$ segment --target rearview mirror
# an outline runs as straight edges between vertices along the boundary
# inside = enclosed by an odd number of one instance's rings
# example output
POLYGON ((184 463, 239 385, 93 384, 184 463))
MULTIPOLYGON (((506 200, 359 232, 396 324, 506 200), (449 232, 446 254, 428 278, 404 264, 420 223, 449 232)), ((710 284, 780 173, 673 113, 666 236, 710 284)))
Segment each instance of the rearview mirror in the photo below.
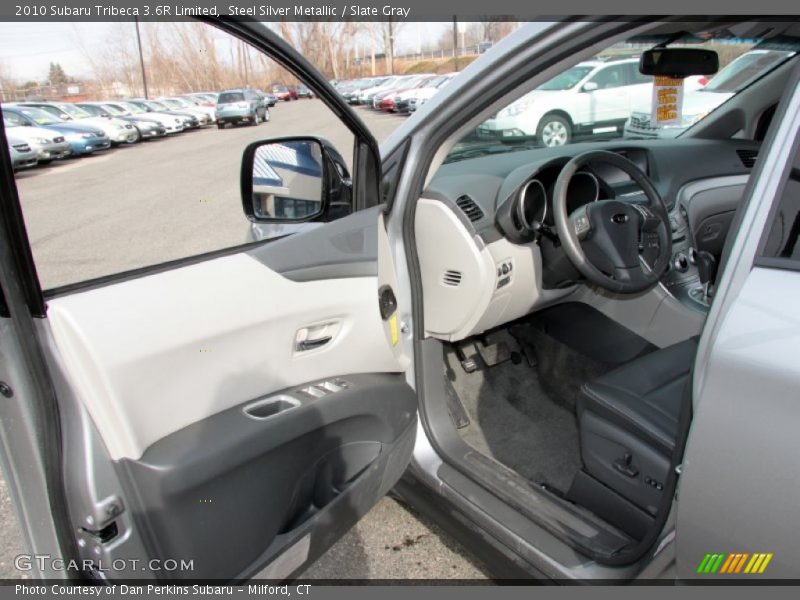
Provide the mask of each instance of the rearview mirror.
POLYGON ((713 75, 719 68, 719 61, 717 53, 711 50, 688 48, 658 48, 644 51, 640 56, 639 70, 643 75, 663 76, 674 78, 684 78, 695 75, 713 75))
POLYGON ((251 221, 266 223, 297 223, 309 221, 326 221, 345 216, 351 212, 352 184, 348 170, 340 154, 325 139, 305 137, 266 140, 253 143, 245 149, 241 175, 241 189, 244 212, 251 221))
POLYGON ((591 81, 586 83, 585 83, 581 90, 584 92, 591 92, 597 90, 599 86, 596 82, 591 81))

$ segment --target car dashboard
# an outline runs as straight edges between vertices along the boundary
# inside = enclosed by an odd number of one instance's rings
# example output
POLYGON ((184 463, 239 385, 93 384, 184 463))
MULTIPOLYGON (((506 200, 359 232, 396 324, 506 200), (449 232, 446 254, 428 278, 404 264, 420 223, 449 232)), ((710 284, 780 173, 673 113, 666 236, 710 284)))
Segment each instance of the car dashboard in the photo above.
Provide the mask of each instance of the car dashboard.
MULTIPOLYGON (((554 182, 569 159, 589 150, 606 150, 626 157, 649 177, 669 210, 673 241, 671 268, 660 283, 671 293, 682 299, 698 281, 693 259, 707 233, 697 215, 716 220, 716 241, 728 231, 719 225, 720 219, 729 225, 758 152, 759 143, 745 140, 675 140, 628 140, 576 144, 554 148, 525 149, 465 159, 444 164, 429 183, 416 208, 415 231, 422 277, 426 332, 431 336, 454 342, 505 324, 556 302, 575 291, 582 279, 562 250, 554 226, 552 205, 554 182)), ((626 173, 610 165, 596 163, 578 171, 567 189, 568 214, 589 202, 607 199, 640 201, 644 194, 626 173)))

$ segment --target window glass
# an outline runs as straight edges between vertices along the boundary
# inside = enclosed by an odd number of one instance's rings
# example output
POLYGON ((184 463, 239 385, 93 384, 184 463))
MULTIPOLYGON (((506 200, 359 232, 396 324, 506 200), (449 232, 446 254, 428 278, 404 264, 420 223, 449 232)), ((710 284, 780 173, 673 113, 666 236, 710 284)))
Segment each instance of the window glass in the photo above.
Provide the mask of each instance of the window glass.
POLYGON ((721 70, 714 76, 691 76, 683 80, 681 97, 672 110, 654 111, 653 91, 654 77, 640 74, 638 66, 641 53, 655 46, 657 41, 630 40, 608 46, 592 57, 569 65, 550 79, 508 103, 455 144, 445 160, 451 162, 490 153, 494 154, 540 147, 553 147, 580 142, 606 141, 614 138, 668 140, 681 136, 735 96, 787 61, 796 59, 800 46, 796 41, 766 42, 751 38, 696 36, 686 40, 664 40, 674 47, 706 48, 717 52, 721 70))
POLYGON ((619 87, 625 84, 625 66, 620 65, 616 65, 603 68, 590 79, 591 82, 596 83, 599 89, 605 89, 619 87))

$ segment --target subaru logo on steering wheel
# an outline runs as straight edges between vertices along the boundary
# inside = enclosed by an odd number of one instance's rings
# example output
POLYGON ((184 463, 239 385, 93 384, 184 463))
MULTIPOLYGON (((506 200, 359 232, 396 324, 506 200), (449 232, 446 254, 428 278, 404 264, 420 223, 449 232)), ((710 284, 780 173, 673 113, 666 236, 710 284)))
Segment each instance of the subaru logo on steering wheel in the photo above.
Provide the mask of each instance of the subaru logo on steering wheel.
POLYGON ((628 222, 629 221, 629 217, 627 214, 623 213, 616 213, 618 214, 614 214, 611 218, 612 222, 616 223, 617 224, 624 224, 628 222))

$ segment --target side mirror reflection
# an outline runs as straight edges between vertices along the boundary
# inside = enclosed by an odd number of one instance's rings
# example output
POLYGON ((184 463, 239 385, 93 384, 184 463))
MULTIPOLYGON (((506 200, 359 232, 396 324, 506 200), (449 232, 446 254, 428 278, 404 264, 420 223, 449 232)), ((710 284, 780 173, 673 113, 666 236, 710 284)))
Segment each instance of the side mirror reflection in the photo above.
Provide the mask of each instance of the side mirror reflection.
POLYGON ((281 220, 294 221, 314 217, 323 211, 323 154, 321 145, 313 140, 289 140, 263 144, 256 149, 253 159, 252 176, 252 199, 254 216, 259 219, 281 220))

